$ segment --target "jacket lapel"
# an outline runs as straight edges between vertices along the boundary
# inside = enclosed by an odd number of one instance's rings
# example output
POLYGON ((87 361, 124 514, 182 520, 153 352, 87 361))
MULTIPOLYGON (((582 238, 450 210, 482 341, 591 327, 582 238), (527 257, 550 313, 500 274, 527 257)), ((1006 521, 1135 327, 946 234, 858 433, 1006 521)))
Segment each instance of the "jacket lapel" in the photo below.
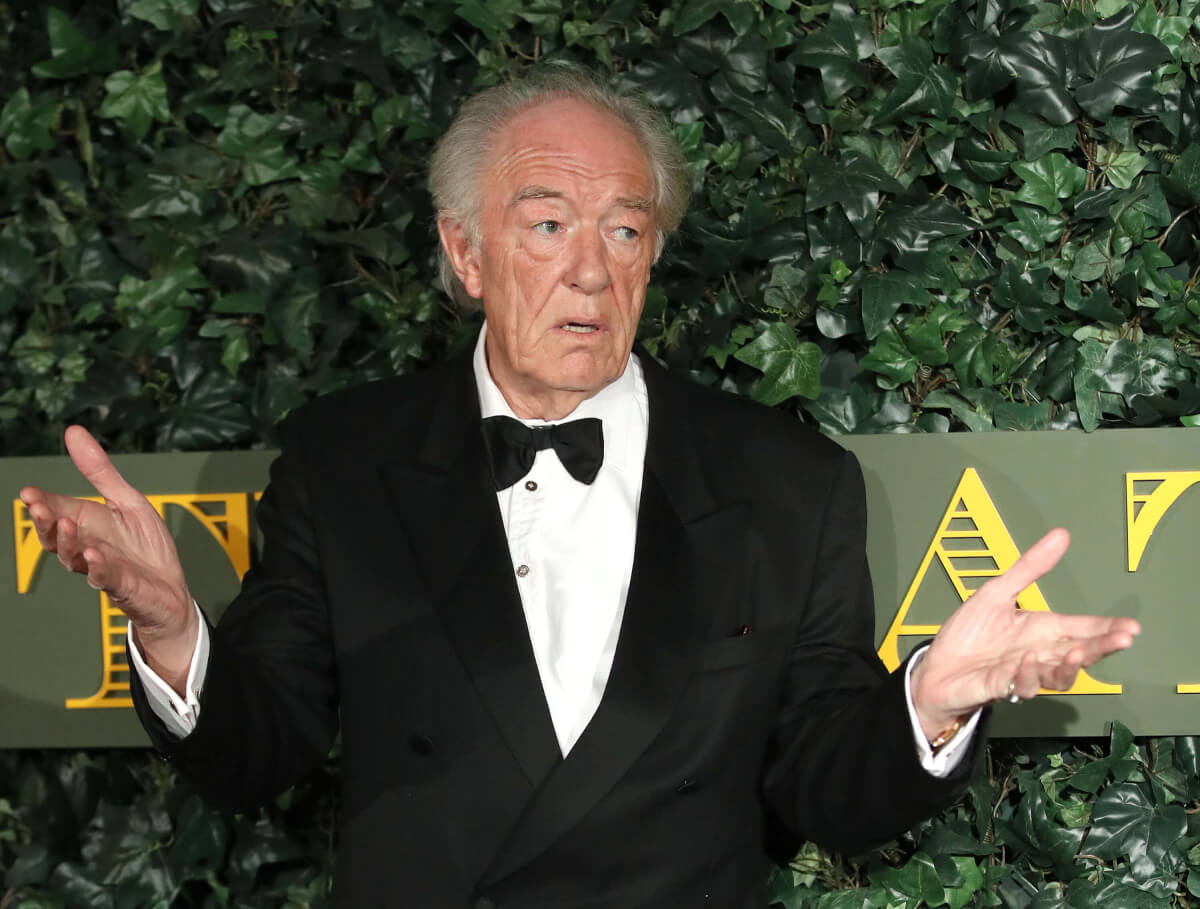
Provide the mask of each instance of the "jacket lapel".
POLYGON ((689 677, 698 635, 707 618, 697 606, 704 603, 705 578, 729 565, 721 553, 738 534, 741 506, 719 507, 693 439, 685 402, 675 393, 661 368, 644 354, 641 358, 651 408, 645 470, 638 514, 633 572, 610 677, 597 712, 566 759, 553 768, 480 884, 494 883, 533 860, 583 818, 617 783, 663 728, 689 677))
POLYGON ((415 461, 385 465, 385 479, 396 498, 397 510, 419 559, 437 614, 501 735, 534 787, 561 758, 533 654, 494 490, 489 482, 481 433, 478 400, 469 359, 454 367, 431 411, 426 438, 415 461))

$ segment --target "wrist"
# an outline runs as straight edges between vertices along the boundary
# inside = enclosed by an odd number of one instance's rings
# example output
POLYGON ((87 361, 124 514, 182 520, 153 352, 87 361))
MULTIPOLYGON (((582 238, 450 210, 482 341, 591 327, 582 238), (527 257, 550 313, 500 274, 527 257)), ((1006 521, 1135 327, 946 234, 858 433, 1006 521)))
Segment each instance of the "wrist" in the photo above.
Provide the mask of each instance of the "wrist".
POLYGON ((913 668, 910 678, 912 705, 922 732, 932 748, 936 750, 952 738, 969 718, 972 711, 964 711, 940 705, 929 695, 930 687, 926 662, 923 660, 913 668))
POLYGON ((194 605, 189 601, 185 612, 186 618, 177 626, 168 628, 163 626, 142 626, 135 622, 130 624, 135 644, 148 668, 181 696, 185 696, 188 676, 199 635, 199 619, 194 605))

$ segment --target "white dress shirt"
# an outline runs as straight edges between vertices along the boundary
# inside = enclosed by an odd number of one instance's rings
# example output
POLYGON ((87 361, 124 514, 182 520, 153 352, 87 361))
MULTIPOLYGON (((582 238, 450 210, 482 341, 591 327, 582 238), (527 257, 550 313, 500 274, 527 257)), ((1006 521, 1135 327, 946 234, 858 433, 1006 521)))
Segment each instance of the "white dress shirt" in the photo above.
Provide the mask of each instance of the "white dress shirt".
MULTIPOLYGON (((593 483, 587 486, 571 478, 552 449, 539 451, 528 476, 496 494, 534 655, 559 746, 564 756, 571 750, 599 706, 611 670, 631 576, 649 421, 648 398, 640 364, 631 356, 620 378, 580 404, 566 419, 597 417, 603 421, 604 461, 593 483)), ((148 668, 130 636, 131 660, 144 685, 152 709, 175 736, 184 737, 195 727, 207 661, 209 633, 204 619, 188 675, 186 696, 181 697, 148 668)), ((978 722, 978 711, 935 756, 921 729, 911 699, 910 676, 924 654, 917 654, 908 664, 904 688, 916 746, 923 767, 934 776, 946 776, 959 764, 978 722)), ((484 326, 477 341, 473 363, 482 416, 514 416, 486 366, 484 326)), ((547 425, 544 421, 522 420, 527 426, 547 425)))

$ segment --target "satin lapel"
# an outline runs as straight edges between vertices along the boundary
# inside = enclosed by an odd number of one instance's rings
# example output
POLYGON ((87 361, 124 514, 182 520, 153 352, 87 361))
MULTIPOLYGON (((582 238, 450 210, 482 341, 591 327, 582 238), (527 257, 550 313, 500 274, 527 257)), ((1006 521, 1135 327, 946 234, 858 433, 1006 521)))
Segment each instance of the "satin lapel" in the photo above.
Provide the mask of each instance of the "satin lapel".
POLYGON ((599 709, 566 759, 551 772, 480 884, 485 885, 499 880, 533 860, 566 833, 613 788, 663 728, 690 675, 697 638, 706 572, 719 570, 721 541, 737 534, 741 507, 717 508, 707 488, 684 416, 673 408, 675 398, 662 387, 662 376, 645 368, 651 415, 646 464, 639 508, 633 572, 612 669, 599 709))
POLYGON ((386 479, 395 496, 400 519, 420 560, 437 615, 500 733, 533 786, 538 784, 561 757, 535 662, 494 491, 489 481, 479 424, 478 402, 468 361, 435 404, 424 444, 415 463, 397 463, 386 466, 386 479))

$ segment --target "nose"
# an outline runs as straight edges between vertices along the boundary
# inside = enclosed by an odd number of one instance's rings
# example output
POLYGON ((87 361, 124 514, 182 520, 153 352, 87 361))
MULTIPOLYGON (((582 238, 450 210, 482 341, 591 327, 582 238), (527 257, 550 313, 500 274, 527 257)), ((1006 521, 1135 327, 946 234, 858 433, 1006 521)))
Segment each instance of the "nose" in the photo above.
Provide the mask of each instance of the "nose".
POLYGON ((573 258, 567 276, 568 283, 573 290, 586 295, 592 295, 602 292, 611 284, 604 238, 599 230, 585 230, 577 231, 576 242, 572 250, 573 258))

